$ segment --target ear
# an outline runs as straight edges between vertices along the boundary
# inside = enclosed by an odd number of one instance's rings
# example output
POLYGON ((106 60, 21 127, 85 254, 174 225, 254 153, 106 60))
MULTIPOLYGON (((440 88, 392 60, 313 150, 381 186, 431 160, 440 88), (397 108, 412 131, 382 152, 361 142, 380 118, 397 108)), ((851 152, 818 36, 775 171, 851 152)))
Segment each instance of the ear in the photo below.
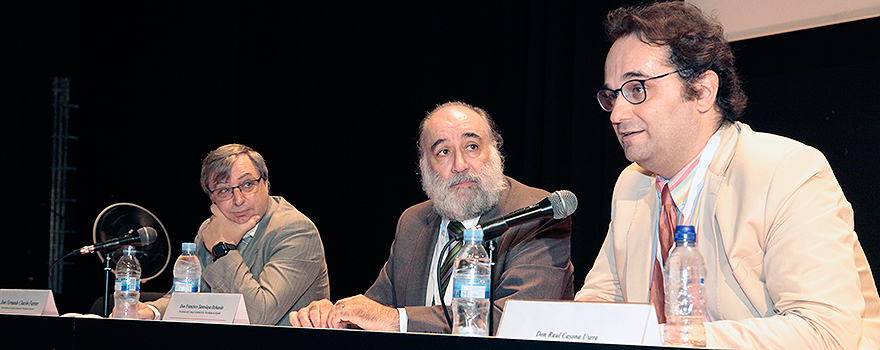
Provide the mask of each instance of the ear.
POLYGON ((696 107, 700 113, 706 113, 714 108, 719 86, 719 78, 716 72, 708 70, 702 74, 695 84, 698 94, 696 101, 696 107))

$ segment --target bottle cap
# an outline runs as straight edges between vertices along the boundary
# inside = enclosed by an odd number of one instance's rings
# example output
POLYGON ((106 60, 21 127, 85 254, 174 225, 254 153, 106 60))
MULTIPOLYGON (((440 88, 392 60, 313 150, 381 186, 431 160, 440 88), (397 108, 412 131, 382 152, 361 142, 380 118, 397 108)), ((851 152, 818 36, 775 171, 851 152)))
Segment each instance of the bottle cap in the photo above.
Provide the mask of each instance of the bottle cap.
POLYGON ((696 242, 696 234, 694 226, 686 225, 678 225, 674 234, 674 241, 679 242, 679 241, 696 242))
POLYGON ((185 252, 194 253, 196 249, 196 244, 192 242, 186 242, 182 243, 182 251, 185 252))
POLYGON ((127 245, 123 247, 123 254, 130 254, 134 255, 134 254, 136 251, 134 246, 132 245, 127 245))
POLYGON ((473 228, 467 229, 464 232, 464 240, 469 241, 482 241, 483 239, 483 229, 478 226, 473 228))

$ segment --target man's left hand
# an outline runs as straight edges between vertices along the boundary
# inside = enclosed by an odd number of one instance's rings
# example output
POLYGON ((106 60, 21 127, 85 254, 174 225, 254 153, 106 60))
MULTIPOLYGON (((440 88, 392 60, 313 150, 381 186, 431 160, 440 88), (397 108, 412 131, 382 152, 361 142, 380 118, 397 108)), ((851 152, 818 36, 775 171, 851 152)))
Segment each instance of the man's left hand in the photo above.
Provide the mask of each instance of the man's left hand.
POLYGON ((400 330, 400 317, 397 309, 383 305, 368 298, 363 295, 358 295, 337 301, 329 313, 328 320, 330 327, 335 328, 345 328, 345 324, 353 324, 365 330, 390 331, 397 332, 400 330))
POLYGON ((237 245, 242 238, 249 230, 253 228, 260 219, 260 215, 254 215, 247 221, 242 224, 238 224, 228 219, 220 210, 216 204, 211 204, 211 210, 213 215, 201 234, 201 236, 207 250, 210 251, 217 243, 224 242, 235 244, 237 245))

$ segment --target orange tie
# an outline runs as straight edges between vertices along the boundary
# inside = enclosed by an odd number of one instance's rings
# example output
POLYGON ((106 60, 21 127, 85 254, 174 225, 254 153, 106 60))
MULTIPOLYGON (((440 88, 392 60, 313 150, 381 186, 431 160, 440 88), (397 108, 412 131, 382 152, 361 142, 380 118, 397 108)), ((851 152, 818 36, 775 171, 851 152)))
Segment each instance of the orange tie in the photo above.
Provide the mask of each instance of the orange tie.
MULTIPOLYGON (((668 184, 665 184, 661 192, 661 208, 658 232, 659 232, 660 252, 663 261, 665 262, 674 243, 673 238, 675 228, 678 223, 678 211, 669 190, 668 184)), ((665 298, 663 272, 659 260, 655 259, 655 264, 654 264, 650 297, 650 301, 655 307, 659 323, 665 323, 665 298)))

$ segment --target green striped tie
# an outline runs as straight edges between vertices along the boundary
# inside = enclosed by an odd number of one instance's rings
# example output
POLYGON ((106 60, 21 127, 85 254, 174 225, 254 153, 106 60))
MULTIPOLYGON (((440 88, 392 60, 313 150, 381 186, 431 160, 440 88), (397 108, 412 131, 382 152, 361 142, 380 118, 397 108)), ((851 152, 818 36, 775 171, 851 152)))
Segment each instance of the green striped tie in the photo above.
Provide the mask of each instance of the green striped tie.
POLYGON ((445 291, 451 279, 452 269, 457 255, 463 244, 461 237, 465 228, 460 222, 452 221, 447 225, 447 231, 450 241, 454 241, 445 252, 442 265, 440 267, 439 272, 441 287, 441 298, 445 295, 445 291))

